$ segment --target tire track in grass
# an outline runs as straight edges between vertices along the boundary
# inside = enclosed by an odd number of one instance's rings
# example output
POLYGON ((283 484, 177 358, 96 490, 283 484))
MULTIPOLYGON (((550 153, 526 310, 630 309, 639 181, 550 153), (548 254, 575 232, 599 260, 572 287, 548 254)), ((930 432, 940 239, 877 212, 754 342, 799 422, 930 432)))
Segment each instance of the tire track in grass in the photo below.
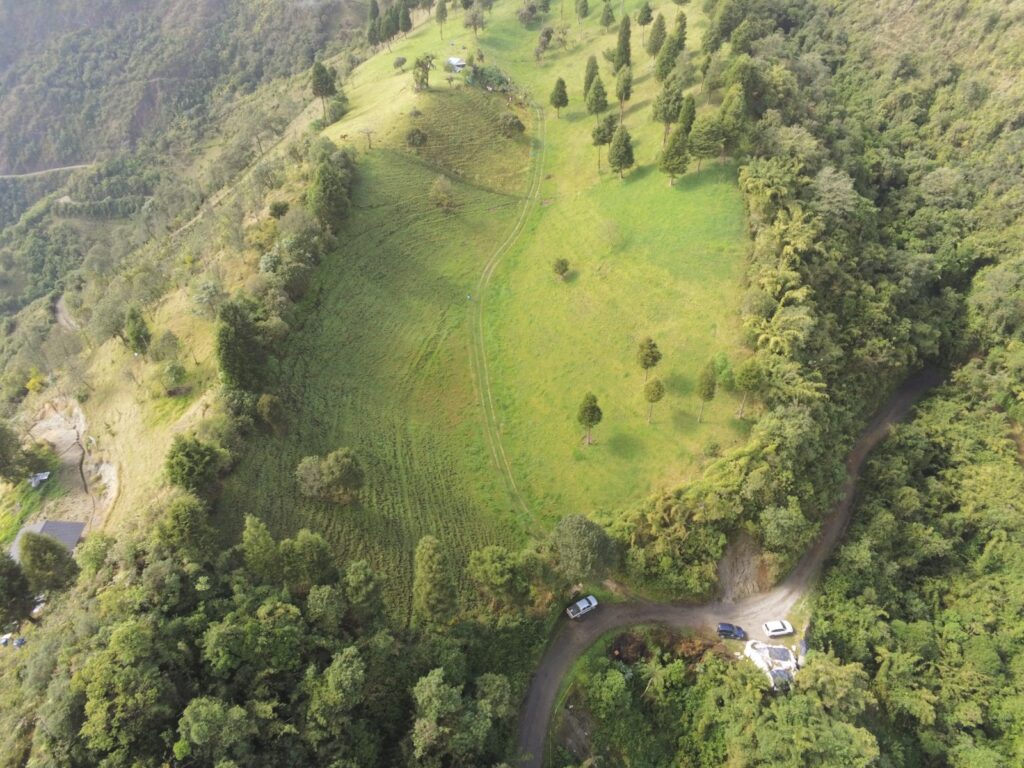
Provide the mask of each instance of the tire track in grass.
POLYGON ((475 297, 471 320, 471 341, 470 346, 472 370, 476 395, 483 409, 485 437, 492 459, 502 475, 507 490, 516 507, 529 515, 531 510, 517 487, 508 457, 502 444, 501 431, 488 371, 484 317, 487 291, 491 280, 502 260, 518 240, 530 215, 538 203, 546 150, 545 133, 546 128, 544 110, 535 103, 533 107, 536 132, 533 149, 531 153, 532 167, 529 186, 520 213, 507 237, 495 250, 485 264, 475 287, 475 297))

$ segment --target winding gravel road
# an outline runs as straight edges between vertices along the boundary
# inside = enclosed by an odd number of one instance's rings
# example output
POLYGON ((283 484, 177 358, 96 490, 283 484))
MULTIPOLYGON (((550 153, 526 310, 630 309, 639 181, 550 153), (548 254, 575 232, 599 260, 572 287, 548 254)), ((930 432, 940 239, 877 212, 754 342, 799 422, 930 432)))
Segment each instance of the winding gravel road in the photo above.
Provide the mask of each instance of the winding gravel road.
POLYGON ((771 590, 730 603, 715 602, 699 605, 685 605, 639 601, 603 605, 583 620, 572 622, 564 619, 545 652, 532 679, 520 713, 518 739, 521 768, 538 768, 542 766, 546 734, 561 681, 578 657, 603 634, 614 629, 644 624, 658 623, 679 629, 711 631, 716 622, 726 621, 742 625, 753 639, 766 639, 759 628, 766 621, 786 616, 796 603, 807 594, 819 574, 823 564, 842 536, 849 521, 857 482, 867 454, 889 433, 890 428, 909 414, 914 404, 925 392, 942 382, 942 374, 934 369, 926 369, 908 379, 864 429, 846 460, 846 476, 836 508, 825 522, 819 537, 786 579, 771 590))

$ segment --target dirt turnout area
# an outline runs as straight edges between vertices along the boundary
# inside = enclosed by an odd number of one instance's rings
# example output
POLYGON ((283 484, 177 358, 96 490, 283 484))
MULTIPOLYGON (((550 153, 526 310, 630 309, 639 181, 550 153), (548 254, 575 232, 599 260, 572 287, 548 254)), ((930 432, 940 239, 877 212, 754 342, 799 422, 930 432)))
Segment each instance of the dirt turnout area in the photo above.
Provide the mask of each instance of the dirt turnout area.
POLYGON ((32 439, 49 444, 61 462, 55 478, 66 491, 63 495, 47 504, 40 515, 48 519, 71 520, 85 522, 87 531, 101 526, 105 515, 117 497, 119 489, 119 474, 116 466, 93 450, 94 440, 89 436, 85 417, 78 403, 70 398, 60 397, 46 403, 36 415, 29 432, 32 439))

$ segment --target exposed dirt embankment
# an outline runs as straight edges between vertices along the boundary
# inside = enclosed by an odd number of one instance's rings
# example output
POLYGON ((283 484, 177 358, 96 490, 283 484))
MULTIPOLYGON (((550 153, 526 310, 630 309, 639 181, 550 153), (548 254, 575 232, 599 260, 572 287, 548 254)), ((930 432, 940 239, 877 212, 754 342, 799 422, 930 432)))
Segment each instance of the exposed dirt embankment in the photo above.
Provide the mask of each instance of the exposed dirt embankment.
POLYGON ((116 466, 92 448, 94 441, 88 434, 86 419, 78 403, 70 398, 59 397, 46 403, 38 412, 29 433, 34 439, 49 444, 60 460, 60 466, 54 479, 68 492, 44 506, 40 516, 50 519, 76 520, 87 523, 87 531, 102 526, 104 517, 117 497, 119 489, 119 474, 116 466))

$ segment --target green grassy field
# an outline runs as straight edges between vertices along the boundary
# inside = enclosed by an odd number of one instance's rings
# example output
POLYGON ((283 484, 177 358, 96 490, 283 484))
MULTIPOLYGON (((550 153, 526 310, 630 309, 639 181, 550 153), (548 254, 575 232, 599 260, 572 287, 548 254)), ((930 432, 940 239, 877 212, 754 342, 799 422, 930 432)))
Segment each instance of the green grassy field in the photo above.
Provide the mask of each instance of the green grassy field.
MULTIPOLYGON (((584 24, 584 44, 550 53, 539 66, 532 55, 532 39, 513 18, 495 12, 493 25, 482 35, 481 48, 544 104, 557 76, 567 81, 570 103, 559 119, 548 109, 544 182, 540 210, 495 277, 486 315, 488 355, 503 440, 520 489, 542 525, 571 511, 613 510, 658 488, 696 477, 704 460, 703 451, 713 441, 724 448, 743 440, 745 425, 732 418, 738 404, 730 394, 722 391, 696 424, 700 402, 694 391, 697 374, 706 361, 722 351, 736 361, 743 355, 738 338, 738 302, 745 247, 744 215, 733 166, 707 162, 671 187, 657 168, 663 126, 651 120, 651 104, 659 89, 635 23, 632 37, 634 92, 624 111, 624 123, 632 135, 637 165, 621 182, 603 160, 600 174, 590 132, 596 119, 586 114, 581 91, 586 57, 597 55, 606 89, 614 91, 614 74, 601 52, 615 46, 616 29, 604 34, 597 23, 598 8, 584 24), (635 361, 637 343, 648 334, 657 341, 665 357, 655 372, 666 383, 667 397, 655 407, 653 423, 647 425, 642 373, 635 361), (594 391, 604 411, 604 423, 596 430, 597 444, 586 448, 574 415, 585 392, 594 391), (554 277, 551 266, 557 256, 569 259, 572 270, 564 284, 554 277)), ((689 49, 698 44, 705 21, 697 8, 687 4, 689 49)), ((678 7, 667 3, 656 8, 672 28, 678 7)), ((634 17, 640 2, 626 2, 626 11, 634 17)))
POLYGON ((284 396, 292 416, 282 434, 258 437, 228 483, 224 506, 236 527, 244 511, 259 514, 282 536, 304 525, 324 533, 345 558, 369 558, 386 576, 395 619, 402 620, 407 601, 400 594, 411 585, 413 548, 424 533, 438 534, 456 557, 486 543, 516 544, 522 537, 504 504, 501 477, 491 468, 480 428, 467 347, 470 295, 482 265, 522 208, 521 191, 528 167, 528 139, 479 141, 474 147, 442 139, 468 124, 482 130, 493 117, 493 98, 478 92, 441 92, 416 100, 421 116, 415 119, 434 139, 417 155, 385 136, 360 157, 353 212, 338 233, 339 249, 326 260, 302 309, 302 324, 293 331, 290 355, 283 361, 284 396), (292 474, 304 455, 329 452, 340 445, 356 449, 368 471, 363 502, 349 509, 302 500, 292 474), (466 177, 457 167, 461 162, 487 178, 490 188, 455 180, 458 211, 446 215, 429 200, 428 191, 442 168, 466 177))
MULTIPOLYGON (((617 508, 660 486, 696 475, 708 441, 726 446, 742 438, 742 426, 730 419, 736 403, 723 393, 696 425, 697 398, 692 391, 696 373, 713 353, 738 354, 736 311, 744 245, 743 213, 732 167, 713 164, 670 187, 654 167, 662 129, 648 118, 656 88, 637 29, 633 46, 637 85, 625 119, 634 135, 639 166, 624 181, 597 171, 590 119, 582 113, 578 91, 587 55, 614 45, 614 32, 599 37, 596 16, 586 21, 587 41, 536 65, 531 55, 538 30, 522 30, 510 4, 496 7, 478 44, 488 58, 544 103, 556 76, 566 77, 572 102, 559 120, 549 109, 542 126, 520 108, 528 135, 511 141, 493 131, 498 116, 508 109, 504 97, 446 83, 435 71, 430 93, 414 94, 411 75, 391 68, 397 55, 411 62, 422 52, 465 56, 478 47, 454 11, 442 42, 435 24, 422 24, 406 39, 361 65, 345 87, 353 110, 325 134, 361 150, 353 212, 338 233, 339 248, 321 268, 282 366, 291 419, 282 433, 255 438, 228 483, 221 508, 227 528, 237 530, 244 512, 257 513, 281 536, 306 525, 325 534, 343 557, 367 557, 385 574, 392 618, 405 620, 414 546, 425 532, 440 536, 457 565, 466 552, 489 543, 521 544, 567 512, 617 508), (301 456, 352 446, 368 466, 365 497, 354 509, 309 502, 299 497, 292 473, 301 456), (648 426, 634 346, 647 333, 658 341, 666 357, 657 371, 669 390, 648 426), (587 389, 596 392, 606 413, 594 446, 582 447, 575 409, 587 389), (455 215, 444 215, 428 199, 428 189, 440 172, 452 178, 461 207, 455 215), (428 132, 427 146, 415 151, 405 147, 404 135, 414 125, 428 132), (572 272, 564 283, 552 276, 551 262, 561 255, 571 260, 572 272), (544 175, 531 177, 531 154, 544 175), (373 130, 371 151, 362 130, 373 130)), ((671 24, 676 6, 662 7, 671 24)))

